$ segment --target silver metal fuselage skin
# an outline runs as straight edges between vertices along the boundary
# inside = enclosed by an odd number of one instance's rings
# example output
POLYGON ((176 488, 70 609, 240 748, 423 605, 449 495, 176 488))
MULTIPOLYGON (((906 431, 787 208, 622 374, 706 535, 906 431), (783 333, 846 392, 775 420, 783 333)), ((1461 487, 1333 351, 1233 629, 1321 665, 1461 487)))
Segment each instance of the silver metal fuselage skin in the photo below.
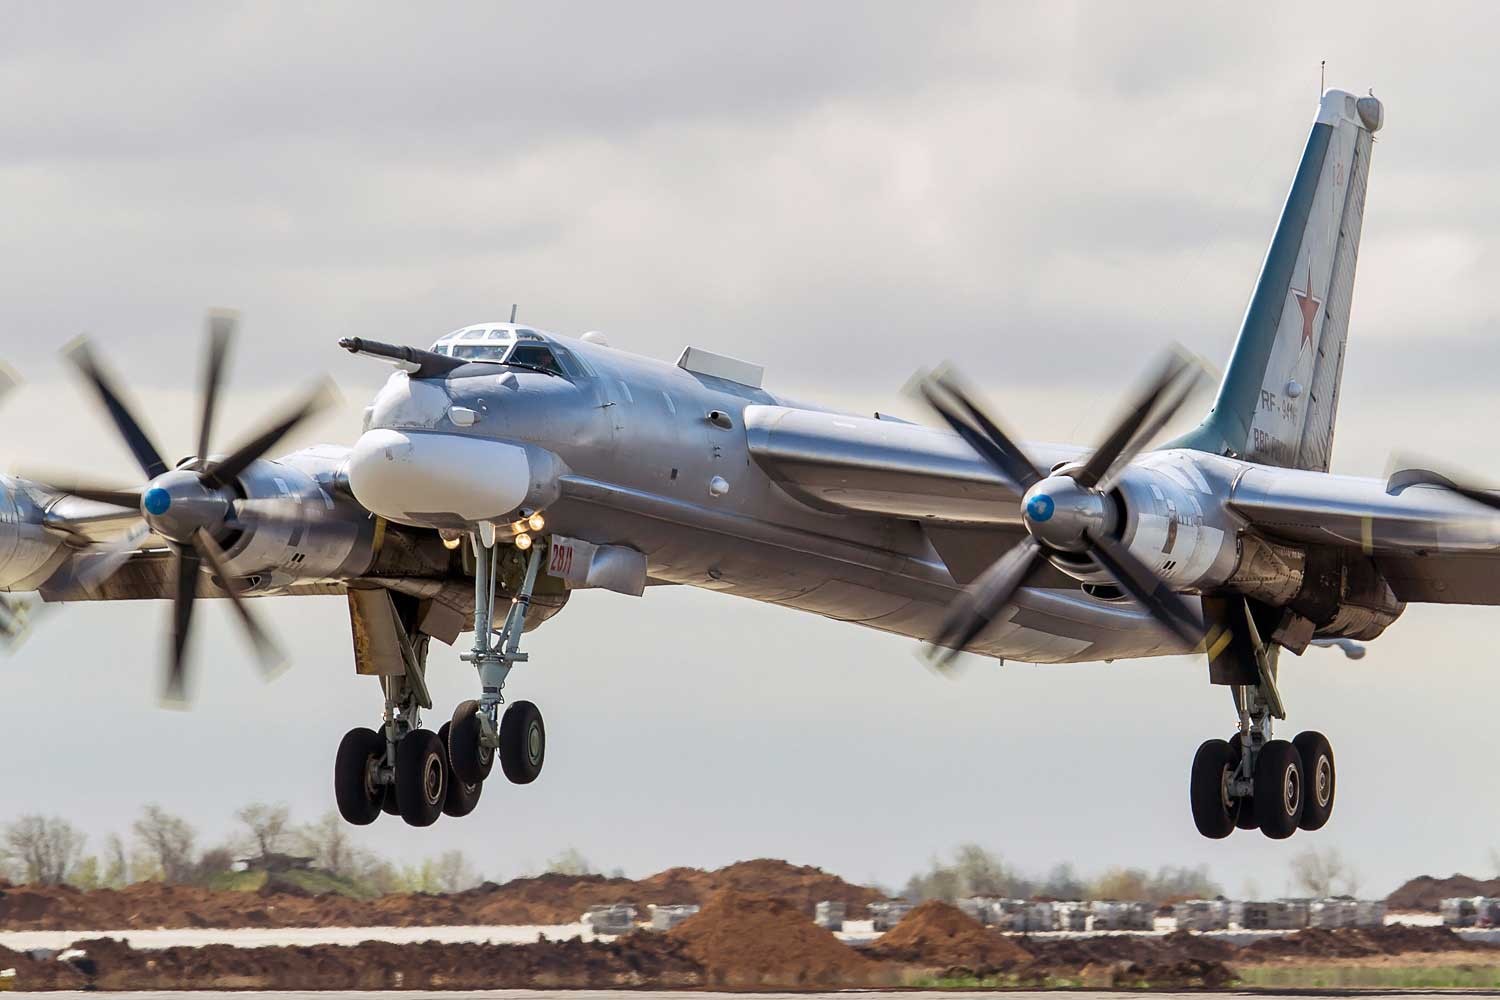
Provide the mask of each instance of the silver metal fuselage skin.
MULTIPOLYGON (((586 360, 596 377, 571 379, 487 365, 470 365, 446 379, 410 380, 403 374, 393 375, 370 409, 367 432, 385 429, 456 436, 527 447, 534 464, 561 463, 536 479, 525 506, 545 509, 549 530, 597 544, 627 546, 646 554, 652 579, 729 593, 919 639, 933 635, 960 588, 916 520, 816 510, 778 484, 752 457, 746 429, 746 407, 797 406, 770 393, 622 351, 567 339, 554 340, 586 360), (478 418, 461 427, 444 410, 450 406, 473 412, 478 418)), ((1023 590, 1013 618, 992 628, 971 650, 984 655, 1038 662, 1088 661, 1188 651, 1133 604, 1095 598, 1073 587, 1023 590)), ((458 528, 457 520, 395 517, 423 526, 458 528)), ((1014 501, 994 519, 1021 525, 1014 501)))

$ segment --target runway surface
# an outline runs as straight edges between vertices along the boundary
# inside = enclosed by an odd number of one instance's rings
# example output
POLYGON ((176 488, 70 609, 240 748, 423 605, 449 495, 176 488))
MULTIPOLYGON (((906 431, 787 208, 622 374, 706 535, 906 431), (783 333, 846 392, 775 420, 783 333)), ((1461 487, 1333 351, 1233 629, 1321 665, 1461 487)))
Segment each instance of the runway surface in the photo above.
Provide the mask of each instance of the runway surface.
MULTIPOLYGON (((398 996, 403 1000, 451 1000, 461 997, 483 1000, 538 1000, 545 997, 559 997, 568 1000, 688 1000, 850 1000, 851 996, 863 1000, 955 1000, 998 996, 995 991, 967 992, 933 991, 865 991, 834 993, 718 993, 682 991, 549 991, 507 990, 463 993, 458 991, 381 993, 377 992, 133 992, 127 995, 140 1000, 203 1000, 208 997, 243 998, 252 997, 262 1000, 368 1000, 398 996)), ((1407 1000, 1441 1000, 1457 995, 1498 996, 1490 992, 1457 990, 1429 993, 1398 991, 1304 991, 1294 995, 1259 992, 1185 993, 1156 993, 1088 991, 1043 992, 1033 991, 999 993, 1006 1000, 1058 1000, 1060 995, 1070 1000, 1140 1000, 1144 996, 1169 1000, 1202 1000, 1207 997, 1241 997, 1259 1000, 1303 1000, 1310 995, 1337 996, 1392 996, 1407 1000)), ((36 996, 85 1000, 102 994, 55 992, 36 996)))

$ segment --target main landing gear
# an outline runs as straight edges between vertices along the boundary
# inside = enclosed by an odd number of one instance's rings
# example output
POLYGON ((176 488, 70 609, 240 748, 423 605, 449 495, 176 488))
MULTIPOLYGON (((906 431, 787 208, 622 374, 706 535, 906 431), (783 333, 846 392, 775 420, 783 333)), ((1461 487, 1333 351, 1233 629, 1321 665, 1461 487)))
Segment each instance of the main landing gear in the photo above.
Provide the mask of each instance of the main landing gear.
MULTIPOLYGON (((425 683, 426 636, 420 637, 420 649, 403 627, 394 604, 388 617, 395 620, 401 662, 380 672, 387 705, 380 730, 353 728, 342 740, 335 760, 335 796, 341 816, 352 825, 368 825, 383 812, 398 814, 411 826, 430 826, 440 815, 465 816, 474 810, 497 758, 507 779, 516 784, 529 784, 539 776, 545 759, 546 735, 541 712, 529 701, 512 702, 501 714, 503 686, 512 666, 529 658, 518 649, 540 568, 543 545, 530 546, 523 575, 501 629, 495 630, 493 610, 497 587, 497 537, 491 524, 474 537, 475 573, 474 647, 461 658, 475 665, 482 687, 481 699, 463 701, 437 732, 421 728, 421 711, 433 707, 425 683)), ((375 613, 356 613, 357 661, 360 630, 381 619, 378 600, 375 613)), ((361 594, 355 604, 376 599, 361 594)))
POLYGON ((1332 749, 1328 739, 1318 732, 1302 732, 1291 742, 1271 738, 1273 718, 1285 718, 1273 684, 1231 687, 1241 727, 1229 740, 1211 739, 1200 745, 1192 765, 1190 799, 1195 825, 1204 836, 1220 840, 1237 829, 1258 829, 1270 839, 1286 839, 1298 830, 1319 830, 1329 821, 1334 801, 1336 773, 1332 749))

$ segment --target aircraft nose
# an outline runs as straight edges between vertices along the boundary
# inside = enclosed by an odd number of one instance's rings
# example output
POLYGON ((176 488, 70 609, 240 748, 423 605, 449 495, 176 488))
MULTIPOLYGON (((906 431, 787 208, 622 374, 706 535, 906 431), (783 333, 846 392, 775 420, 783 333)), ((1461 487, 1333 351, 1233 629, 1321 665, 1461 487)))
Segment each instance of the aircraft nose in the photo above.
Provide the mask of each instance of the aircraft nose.
POLYGON ((453 527, 455 521, 469 522, 509 520, 526 499, 531 478, 526 450, 510 443, 438 432, 373 428, 362 435, 352 449, 347 468, 350 487, 357 500, 367 509, 390 520, 417 525, 453 527))

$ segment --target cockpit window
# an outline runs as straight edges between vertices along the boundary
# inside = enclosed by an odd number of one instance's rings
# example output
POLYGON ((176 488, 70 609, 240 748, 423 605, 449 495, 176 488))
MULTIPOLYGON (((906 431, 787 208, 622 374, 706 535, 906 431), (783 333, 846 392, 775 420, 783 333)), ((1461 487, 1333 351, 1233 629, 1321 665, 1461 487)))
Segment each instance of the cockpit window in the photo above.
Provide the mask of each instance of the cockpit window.
POLYGON ((445 353, 453 357, 481 361, 501 362, 510 346, 509 342, 501 343, 460 343, 447 345, 448 349, 445 353))
POLYGON ((511 363, 541 370, 573 380, 582 377, 594 377, 594 373, 586 363, 559 345, 552 343, 547 336, 533 329, 506 325, 492 326, 486 324, 461 328, 438 339, 430 348, 433 352, 446 356, 478 362, 511 363))
POLYGON ((527 344, 523 343, 515 347, 510 356, 509 361, 552 372, 559 375, 563 374, 562 369, 548 347, 537 344, 527 344))
POLYGON ((574 379, 595 377, 595 373, 576 355, 557 344, 552 344, 551 350, 565 373, 574 379))

